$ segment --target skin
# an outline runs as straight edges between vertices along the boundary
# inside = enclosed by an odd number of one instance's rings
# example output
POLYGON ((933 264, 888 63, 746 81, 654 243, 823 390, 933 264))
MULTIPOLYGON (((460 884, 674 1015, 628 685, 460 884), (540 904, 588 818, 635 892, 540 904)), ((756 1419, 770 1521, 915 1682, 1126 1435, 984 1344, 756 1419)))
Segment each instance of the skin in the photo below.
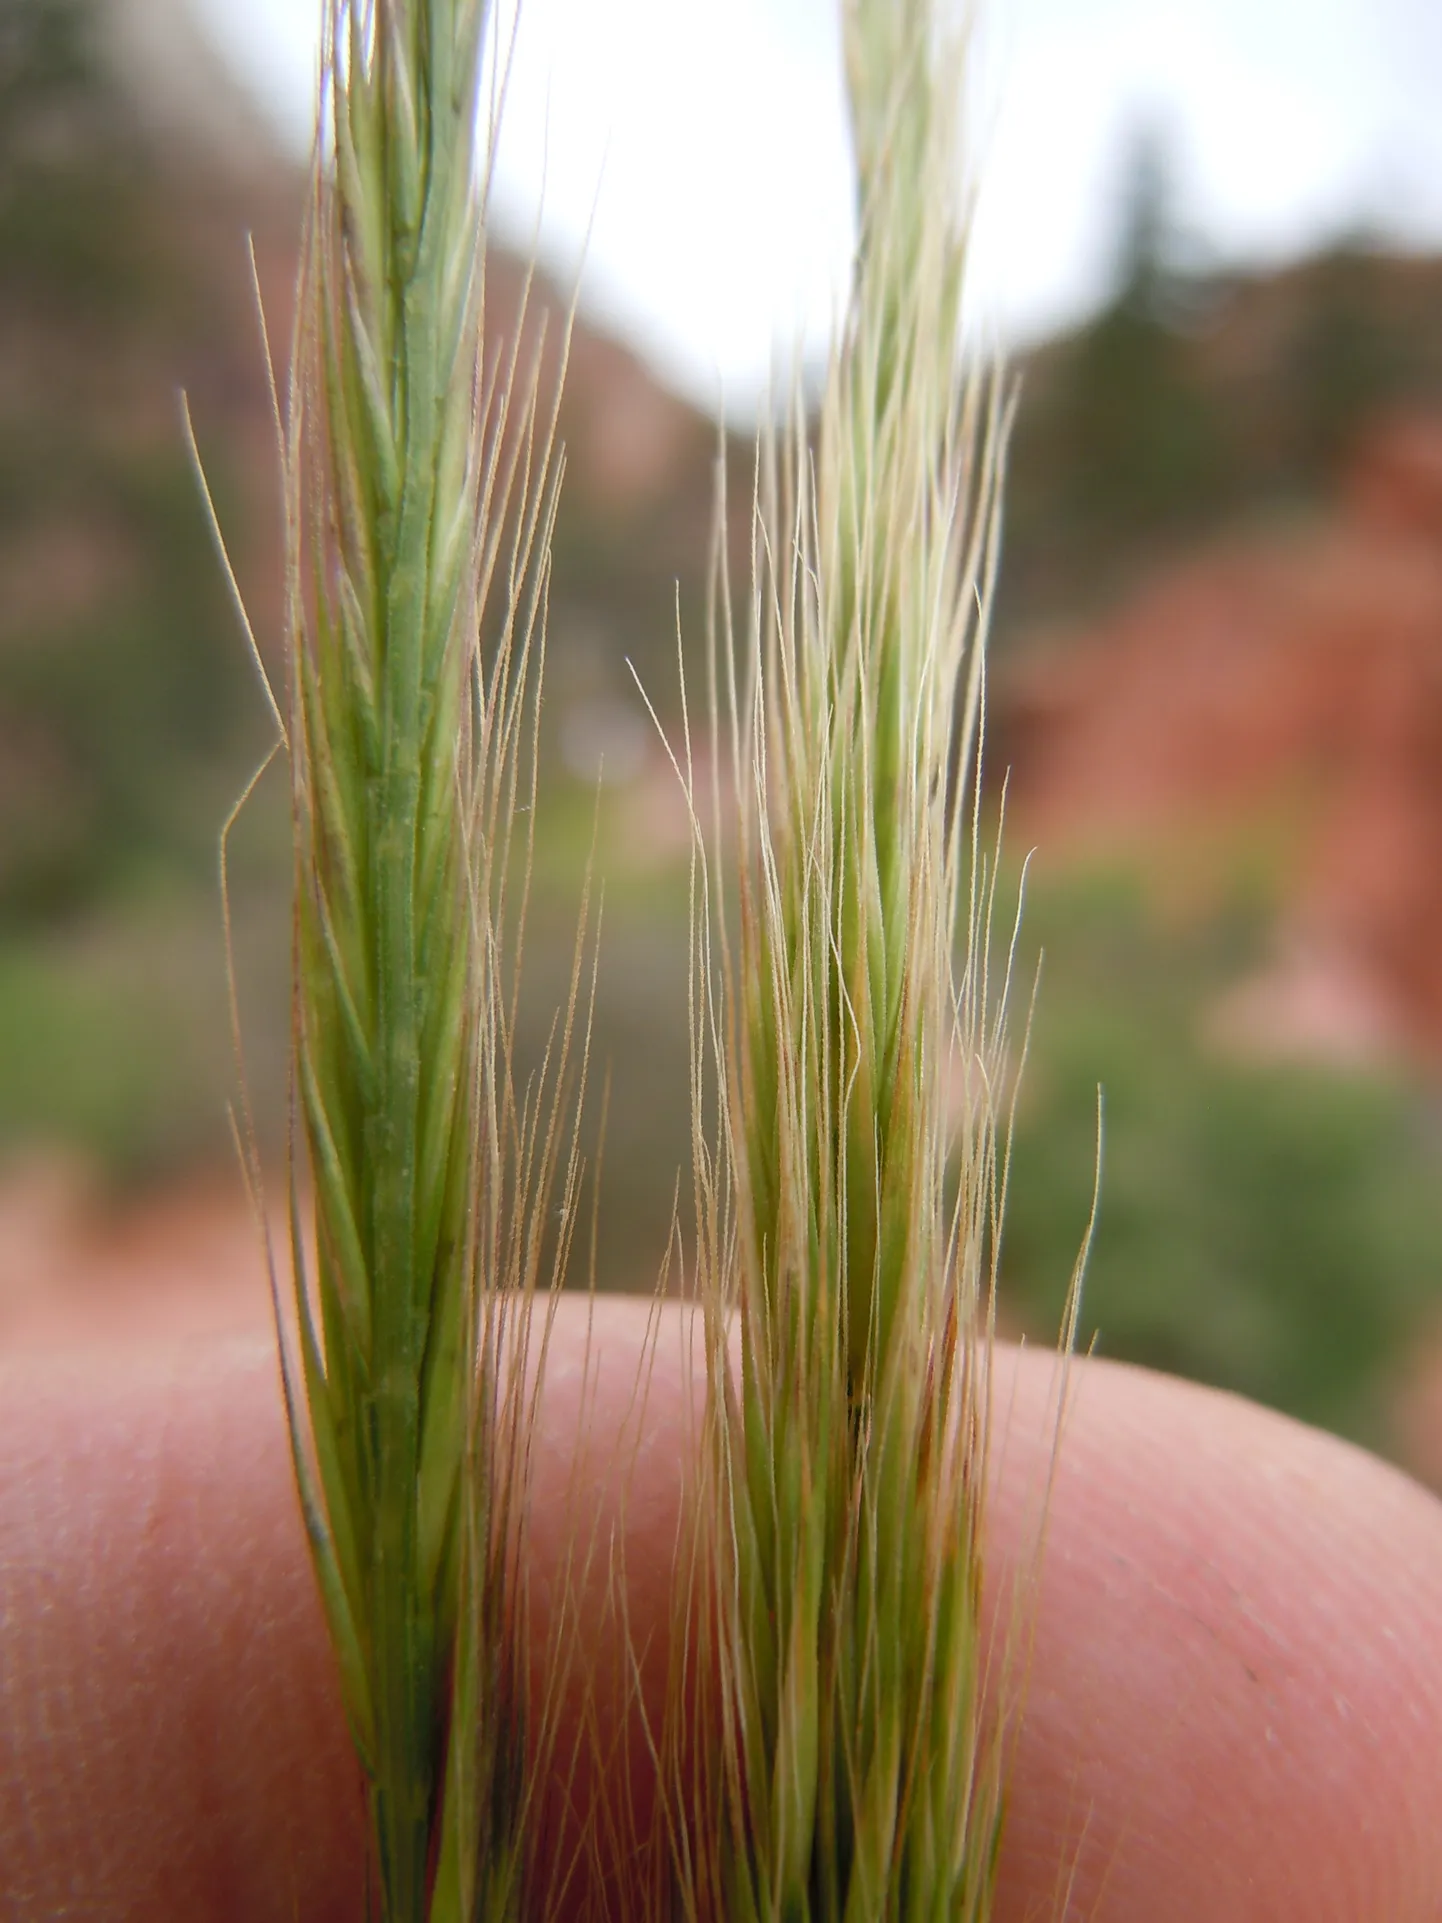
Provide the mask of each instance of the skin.
MULTIPOLYGON (((1349 1447, 1233 1399, 1103 1362, 1073 1364, 1054 1474, 1056 1362, 1003 1350, 995 1358, 987 1573, 995 1646, 1019 1619, 1029 1625, 998 1915, 1134 1923, 1433 1922, 1442 1912, 1442 1505, 1399 1474, 1349 1447), (1044 1558, 1036 1532, 1050 1473, 1044 1558)), ((295 1503, 272 1346, 261 1336, 132 1350, 16 1351, 0 1362, 0 1911, 9 1919, 353 1920, 363 1909, 361 1798, 295 1503)), ((624 1731, 598 1782, 644 1813, 651 1767, 638 1716, 626 1718, 615 1569, 652 1702, 664 1671, 664 1621, 696 1393, 680 1313, 613 1300, 597 1304, 589 1369, 584 1303, 564 1304, 554 1339, 537 1447, 536 1636, 544 1638, 578 1515, 601 1547, 578 1577, 597 1727, 624 1731), (637 1374, 650 1357, 643 1421, 638 1420, 637 1374)), ((584 1809, 599 1779, 583 1762, 568 1801, 584 1809)), ((580 1683, 563 1704, 563 1742, 579 1726, 580 1683)))

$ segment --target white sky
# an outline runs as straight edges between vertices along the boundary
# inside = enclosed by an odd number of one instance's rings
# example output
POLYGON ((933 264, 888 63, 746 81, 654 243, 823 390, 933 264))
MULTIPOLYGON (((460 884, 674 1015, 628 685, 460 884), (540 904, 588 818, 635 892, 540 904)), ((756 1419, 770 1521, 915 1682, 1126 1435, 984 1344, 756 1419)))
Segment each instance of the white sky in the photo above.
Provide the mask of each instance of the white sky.
MULTIPOLYGON (((989 330, 1013 342, 1077 317, 1104 292, 1116 238, 1116 190, 1131 136, 1140 124, 1157 125, 1171 144, 1179 221, 1204 257, 1245 262, 1275 261, 1362 226, 1412 246, 1442 246, 1442 0, 988 0, 984 69, 989 108, 972 305, 989 330)), ((834 0, 524 0, 499 155, 492 217, 499 232, 525 241, 538 228, 542 258, 565 274, 576 264, 589 225, 582 290, 589 310, 642 351, 665 377, 703 403, 747 411, 775 361, 788 359, 799 337, 818 345, 847 266, 849 197, 834 0)), ((202 20, 297 148, 309 143, 320 0, 196 0, 202 20)))

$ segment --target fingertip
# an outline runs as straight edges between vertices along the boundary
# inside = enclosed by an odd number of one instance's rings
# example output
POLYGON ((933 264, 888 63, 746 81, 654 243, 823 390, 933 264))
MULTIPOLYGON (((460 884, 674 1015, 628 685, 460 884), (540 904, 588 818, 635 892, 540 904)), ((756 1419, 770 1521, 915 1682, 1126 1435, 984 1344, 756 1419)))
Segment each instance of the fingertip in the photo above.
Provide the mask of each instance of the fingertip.
MULTIPOLYGON (((1027 1628, 997 1917, 1186 1923, 1377 1918, 1410 1923, 1442 1914, 1442 1506, 1396 1472, 1344 1445, 1230 1398, 1103 1363, 1075 1364, 1059 1449, 1054 1450, 1053 1359, 997 1352, 987 1582, 994 1609, 1027 1628)), ((263 1341, 115 1362, 96 1356, 9 1363, 0 1386, 0 1860, 10 1914, 283 1918, 359 1914, 365 1854, 360 1791, 296 1506, 272 1351, 263 1341)), ((620 1611, 586 1617, 586 1668, 615 1676, 614 1719, 639 1713, 625 1637, 649 1651, 641 1695, 664 1679, 684 1463, 695 1442, 695 1365, 681 1319, 618 1303, 589 1326, 568 1312, 548 1372, 538 1469, 540 1575, 561 1569, 578 1499, 616 1562, 587 1565, 625 1588, 620 1611)), ((648 1745, 627 1739, 620 1776, 635 1771, 634 1811, 647 1808, 648 1745)))
POLYGON ((1031 1656, 1017 1736, 1004 1857, 1002 1915, 1214 1923, 1297 1918, 1424 1920, 1442 1915, 1442 1505, 1399 1473, 1348 1445, 1231 1397, 1105 1362, 1074 1365, 1060 1445, 1053 1460, 1055 1361, 1035 1354, 1000 1366, 998 1408, 1010 1407, 1010 1429, 994 1438, 997 1477, 989 1532, 995 1593, 1030 1612, 1031 1656), (1035 1562, 1040 1492, 1046 1494, 1042 1556, 1035 1562))
POLYGON ((270 1344, 262 1341, 197 1344, 114 1356, 100 1350, 7 1359, 0 1395, 0 1614, 5 1626, 0 1728, 0 1849, 7 1914, 22 1919, 68 1914, 143 1919, 170 1914, 254 1922, 359 1914, 363 1850, 358 1779, 345 1736, 330 1654, 299 1527, 270 1344))

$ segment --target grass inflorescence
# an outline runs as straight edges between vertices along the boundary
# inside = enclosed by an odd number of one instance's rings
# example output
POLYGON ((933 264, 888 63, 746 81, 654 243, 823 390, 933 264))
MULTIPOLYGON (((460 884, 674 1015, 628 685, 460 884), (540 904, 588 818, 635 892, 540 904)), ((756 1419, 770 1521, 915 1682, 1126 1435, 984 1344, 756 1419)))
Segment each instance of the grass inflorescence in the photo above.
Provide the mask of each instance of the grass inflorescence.
POLYGON ((518 1094, 511 1061, 526 841, 516 832, 534 781, 535 694, 559 464, 552 458, 554 415, 516 344, 491 352, 483 333, 484 239, 475 136, 482 0, 327 0, 321 123, 304 248, 285 449, 291 552, 289 757, 295 821, 293 1260, 300 1335, 286 1383, 303 1505, 370 1809, 372 1909, 391 1923, 529 1915, 527 1825, 542 1754, 546 1705, 530 1702, 520 1661, 528 1447, 546 1320, 532 1326, 536 1285, 559 1278, 565 1263, 578 1163, 560 1096, 577 988, 539 1085, 518 1094), (299 1198, 304 1168, 314 1193, 314 1259, 299 1198))
POLYGON ((758 463, 749 603, 719 599, 716 703, 728 718, 740 797, 738 913, 700 914, 695 1127, 708 1383, 693 1687, 720 1687, 720 1743, 701 1743, 711 1801, 681 1852, 684 1909, 740 1923, 790 1919, 981 1919, 989 1914, 1001 1809, 1001 1746, 984 1713, 979 1551, 989 1314, 1004 1173, 1006 1075, 998 1003, 987 975, 989 901, 975 839, 983 641, 998 547, 997 491, 1006 411, 994 376, 959 373, 958 334, 967 242, 958 143, 964 51, 932 0, 845 0, 844 38, 857 176, 858 247, 850 302, 813 439, 799 404, 783 437, 764 437, 758 463))
MULTIPOLYGON (((1003 1745, 985 1709, 980 1544, 990 1306, 1004 1181, 1004 996, 988 976, 990 897, 977 841, 983 645, 998 543, 997 490, 1007 413, 995 377, 959 370, 958 337, 967 230, 957 147, 965 43, 944 31, 941 0, 843 0, 860 230, 851 299, 813 438, 801 405, 758 451, 750 593, 738 609, 719 572, 711 701, 739 777, 739 887, 734 916, 698 866, 692 1110, 706 1386, 696 1548, 676 1590, 675 1720, 656 1747, 674 1791, 655 1855, 634 1844, 647 1911, 753 1922, 987 1918, 1000 1831, 1003 1745)), ((524 1650, 530 1447, 553 1293, 566 1265, 578 1177, 570 1057, 581 969, 538 1084, 518 1093, 512 1059, 535 767, 536 692, 556 496, 555 407, 516 344, 493 353, 484 336, 484 236, 474 128, 484 0, 326 0, 322 115, 303 259, 285 446, 291 551, 288 751, 295 828, 293 1257, 298 1334, 282 1350, 298 1484, 369 1804, 372 1912, 392 1923, 458 1923, 538 1915, 539 1803, 561 1657, 533 1697, 524 1650)))

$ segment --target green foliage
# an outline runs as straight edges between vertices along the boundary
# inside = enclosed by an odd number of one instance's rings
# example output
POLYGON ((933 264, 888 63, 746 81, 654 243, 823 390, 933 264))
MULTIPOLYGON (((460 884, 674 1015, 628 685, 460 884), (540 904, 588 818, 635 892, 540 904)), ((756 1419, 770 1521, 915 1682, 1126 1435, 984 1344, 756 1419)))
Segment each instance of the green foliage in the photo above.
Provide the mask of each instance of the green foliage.
POLYGON ((1224 496, 1229 460, 1224 421, 1208 406, 1205 395, 1190 378, 1184 345, 1166 319, 1121 301, 1104 313, 1078 341, 1073 375, 1066 402, 1065 433, 1073 455, 1064 478, 1067 495, 1066 511, 1078 533, 1140 540, 1211 516, 1224 496))
POLYGON ((92 9, 82 0, 9 0, 0 23, 0 159, 6 163, 7 180, 13 178, 10 171, 33 144, 34 133, 48 114, 94 95, 97 73, 92 55, 92 9))
POLYGON ((30 774, 24 786, 0 794, 0 925, 23 925, 74 913, 103 894, 124 888, 138 869, 163 865, 208 887, 214 868, 215 815, 258 746, 259 714, 241 647, 228 639, 231 624, 192 475, 180 454, 117 463, 95 449, 75 449, 53 481, 42 473, 29 500, 15 506, 0 536, 20 550, 61 530, 116 558, 117 581, 73 607, 61 590, 49 617, 42 606, 11 626, 0 643, 0 723, 30 774))
MULTIPOLYGON (((0 1160, 38 1144, 85 1156, 106 1178, 117 1183, 145 1181, 191 1168, 199 1160, 220 1164, 233 1152, 223 1098, 231 1073, 222 942, 214 894, 171 889, 163 883, 134 887, 127 902, 64 929, 13 937, 0 947, 0 1160)), ((268 888, 237 897, 241 926, 236 959, 246 1006, 277 1031, 285 1008, 273 985, 287 948, 285 905, 268 888)), ((259 1049, 252 1064, 256 1089, 283 1114, 284 1079, 277 1050, 259 1049)))
POLYGON ((95 967, 95 955, 47 941, 9 947, 0 957, 0 1149, 38 1138, 81 1148, 118 1175, 150 1173, 178 1149, 172 1124, 191 1107, 180 1085, 196 1071, 193 1027, 177 1020, 177 1011, 162 979, 139 977, 107 952, 104 969, 95 967))
POLYGON ((1228 467, 1227 429, 1195 380, 1177 318, 1186 301, 1186 282, 1173 265, 1174 219, 1166 149, 1150 129, 1136 139, 1126 180, 1116 291, 1105 309, 1077 340, 1074 364, 1063 406, 1065 437, 1073 458, 1062 479, 1070 518, 1083 535, 1124 531, 1134 540, 1212 513, 1223 491, 1228 467))
MULTIPOLYGON (((0 20, 0 353, 7 367, 0 400, 0 926, 9 932, 76 915, 128 886, 137 870, 164 866, 210 885, 215 821, 257 750, 260 714, 181 438, 174 395, 183 356, 214 318, 172 219, 175 201, 157 193, 158 171, 94 56, 92 6, 29 0, 0 20)), ((229 528, 238 535, 237 492, 223 470, 216 478, 229 528)))
POLYGON ((1046 946, 1040 1002, 1019 1117, 1004 1263, 1009 1293, 1033 1327, 1049 1333, 1061 1316, 1064 1279, 1090 1210, 1097 1084, 1103 1087, 1105 1126, 1100 1212, 1083 1294, 1079 1341, 1100 1351, 1223 1386, 1376 1445, 1386 1443, 1384 1389, 1425 1316, 1442 1302, 1442 1183, 1421 1097, 1399 1078, 1239 1060, 1206 1042, 1207 1005, 1257 954, 1255 916, 1242 910, 1182 928, 1161 926, 1140 889, 1120 875, 1083 880, 1048 884, 1029 895, 1027 939, 1046 946))
POLYGON ((1363 246, 1345 244, 1317 263, 1312 299, 1298 329, 1290 369, 1299 422, 1297 454, 1300 461, 1315 471, 1330 472, 1345 454, 1370 415, 1425 386, 1425 377, 1411 333, 1380 310, 1374 292, 1375 262, 1363 246))
POLYGON ((1122 590, 1140 567, 1230 520, 1316 502, 1335 490, 1338 468, 1373 415, 1398 403, 1433 408, 1442 396, 1442 276, 1433 262, 1391 258, 1349 240, 1292 269, 1257 277, 1185 265, 1166 151, 1146 131, 1133 145, 1118 199, 1118 238, 1112 288, 1102 309, 1076 333, 1039 348, 1023 371, 1023 394, 1009 466, 1004 628, 1033 618, 1075 617, 1122 590))

